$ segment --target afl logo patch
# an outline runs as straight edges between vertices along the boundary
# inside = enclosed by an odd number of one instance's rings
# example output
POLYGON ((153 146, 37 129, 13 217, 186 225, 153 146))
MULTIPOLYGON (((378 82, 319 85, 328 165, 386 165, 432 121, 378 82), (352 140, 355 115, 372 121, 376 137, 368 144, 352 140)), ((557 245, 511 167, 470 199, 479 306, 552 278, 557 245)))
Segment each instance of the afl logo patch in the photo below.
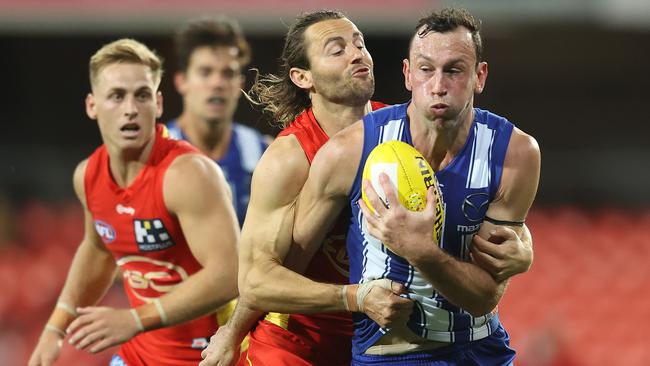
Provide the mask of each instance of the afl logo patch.
POLYGON ((487 211, 489 203, 489 197, 488 193, 483 192, 480 192, 467 195, 463 201, 461 209, 466 219, 472 222, 477 222, 482 221, 487 211))
POLYGON ((98 234, 101 238, 104 243, 107 244, 113 242, 116 237, 116 233, 113 227, 109 224, 103 221, 99 220, 95 220, 95 228, 98 234))

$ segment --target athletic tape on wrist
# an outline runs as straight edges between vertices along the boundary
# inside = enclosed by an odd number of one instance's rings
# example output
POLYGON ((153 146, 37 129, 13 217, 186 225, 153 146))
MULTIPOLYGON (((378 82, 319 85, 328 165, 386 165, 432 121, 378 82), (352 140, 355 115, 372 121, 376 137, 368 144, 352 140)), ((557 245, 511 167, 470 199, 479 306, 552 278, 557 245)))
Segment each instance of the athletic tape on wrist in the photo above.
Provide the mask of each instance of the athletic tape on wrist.
POLYGON ((378 279, 380 280, 375 280, 361 284, 359 286, 357 290, 356 297, 359 310, 363 312, 365 307, 364 304, 365 299, 370 291, 371 291, 372 287, 376 286, 392 291, 392 280, 386 279, 378 279))
POLYGON ((153 302, 159 314, 161 321, 162 325, 165 326, 169 324, 167 315, 160 301, 161 300, 157 298, 153 300, 153 302))
POLYGON ((76 311, 73 307, 66 303, 61 301, 58 301, 56 305, 56 308, 60 308, 65 311, 71 315, 75 317, 79 316, 78 315, 76 311))
POLYGON ((58 327, 50 324, 46 324, 44 330, 53 332, 60 335, 60 336, 64 337, 66 336, 66 332, 58 327))
POLYGON ((343 303, 347 311, 354 312, 364 312, 365 299, 374 286, 377 286, 392 291, 392 280, 386 279, 379 279, 356 285, 344 285, 341 292, 342 292, 343 303))
POLYGON ((373 281, 369 282, 367 282, 359 285, 357 289, 356 296, 357 303, 359 310, 359 311, 363 312, 364 310, 364 301, 366 297, 374 285, 373 281))
POLYGON ((50 317, 46 323, 56 328, 61 330, 65 330, 74 320, 78 315, 73 307, 63 302, 58 302, 55 306, 52 313, 50 317))
POLYGON ((139 331, 142 332, 145 330, 141 320, 136 310, 137 309, 131 308, 130 311, 136 323, 136 325, 139 331))

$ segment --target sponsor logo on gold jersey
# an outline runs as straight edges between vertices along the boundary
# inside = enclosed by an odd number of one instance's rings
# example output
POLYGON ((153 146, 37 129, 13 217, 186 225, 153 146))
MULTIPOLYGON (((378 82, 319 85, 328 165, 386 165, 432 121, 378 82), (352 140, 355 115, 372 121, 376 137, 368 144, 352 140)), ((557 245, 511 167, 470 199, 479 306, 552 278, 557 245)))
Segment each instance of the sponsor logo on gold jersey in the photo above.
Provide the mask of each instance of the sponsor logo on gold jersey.
POLYGON ((171 291, 178 284, 185 280, 189 277, 187 271, 180 266, 169 262, 154 259, 142 256, 126 256, 121 258, 117 261, 117 265, 121 267, 123 271, 123 277, 135 296, 146 303, 171 291))

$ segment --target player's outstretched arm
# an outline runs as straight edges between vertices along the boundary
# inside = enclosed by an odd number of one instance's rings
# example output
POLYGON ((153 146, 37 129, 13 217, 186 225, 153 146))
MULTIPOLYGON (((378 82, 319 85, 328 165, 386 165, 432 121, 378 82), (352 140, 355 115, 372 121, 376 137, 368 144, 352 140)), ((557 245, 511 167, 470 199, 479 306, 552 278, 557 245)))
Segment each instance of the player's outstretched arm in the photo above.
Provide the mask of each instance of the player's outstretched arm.
POLYGON ((42 333, 38 343, 29 360, 29 366, 39 366, 52 365, 58 357, 67 328, 77 316, 77 308, 94 304, 102 298, 113 280, 116 269, 114 258, 106 249, 96 231, 92 217, 86 206, 84 187, 84 176, 87 161, 83 161, 77 167, 73 176, 73 184, 77 195, 84 208, 84 236, 77 250, 68 273, 65 283, 58 300, 57 304, 42 333))

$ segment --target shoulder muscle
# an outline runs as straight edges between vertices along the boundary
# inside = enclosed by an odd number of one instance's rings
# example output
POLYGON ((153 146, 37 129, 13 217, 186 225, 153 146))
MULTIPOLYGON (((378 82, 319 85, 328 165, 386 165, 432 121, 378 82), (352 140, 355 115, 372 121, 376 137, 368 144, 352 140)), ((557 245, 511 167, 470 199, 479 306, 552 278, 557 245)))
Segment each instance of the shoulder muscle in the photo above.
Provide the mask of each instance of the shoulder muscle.
POLYGON ((208 209, 211 204, 224 200, 231 201, 231 194, 222 172, 218 165, 206 157, 199 154, 189 153, 177 157, 168 168, 163 181, 163 196, 167 207, 171 213, 177 213, 184 210, 202 208, 208 209))
POLYGON ((513 132, 504 163, 504 169, 497 199, 495 202, 499 212, 495 213, 491 208, 492 214, 501 219, 519 221, 525 219, 528 211, 535 197, 539 183, 541 159, 540 150, 536 140, 531 136, 516 128, 513 132))

